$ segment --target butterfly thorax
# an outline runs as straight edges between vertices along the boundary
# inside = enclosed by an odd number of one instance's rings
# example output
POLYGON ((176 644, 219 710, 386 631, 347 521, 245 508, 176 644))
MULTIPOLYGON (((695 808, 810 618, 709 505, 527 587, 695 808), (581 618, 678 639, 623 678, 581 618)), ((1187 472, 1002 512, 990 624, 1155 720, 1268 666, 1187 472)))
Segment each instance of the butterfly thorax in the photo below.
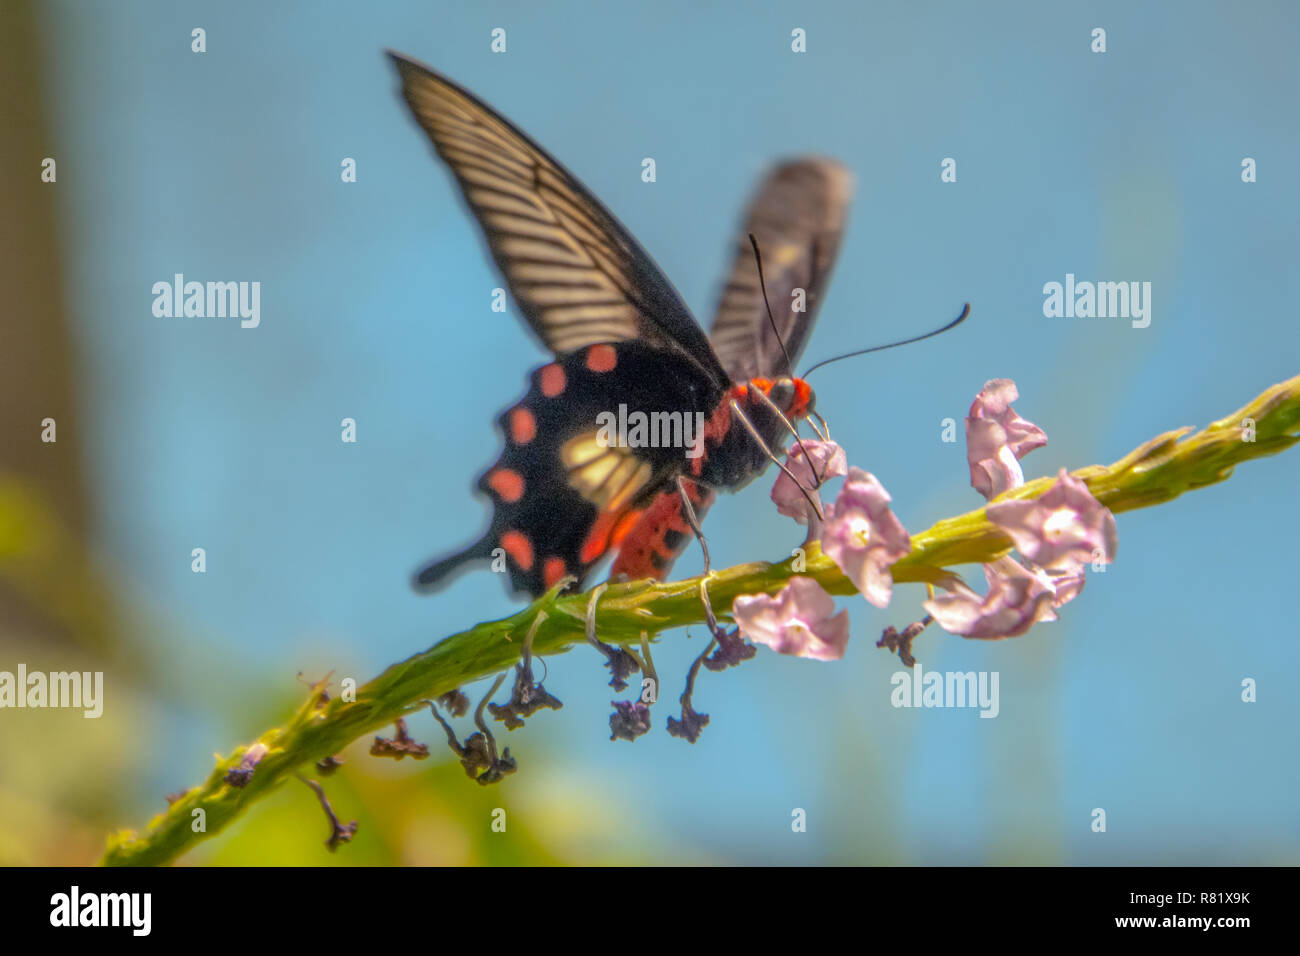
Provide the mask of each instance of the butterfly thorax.
POLYGON ((763 472, 770 463, 767 452, 732 408, 733 401, 769 449, 778 453, 791 436, 789 428, 771 405, 776 405, 792 423, 812 409, 813 394, 810 386, 801 379, 780 379, 754 378, 746 383, 733 385, 710 417, 706 435, 706 448, 702 461, 692 463, 691 476, 708 486, 733 490, 739 489, 763 472))

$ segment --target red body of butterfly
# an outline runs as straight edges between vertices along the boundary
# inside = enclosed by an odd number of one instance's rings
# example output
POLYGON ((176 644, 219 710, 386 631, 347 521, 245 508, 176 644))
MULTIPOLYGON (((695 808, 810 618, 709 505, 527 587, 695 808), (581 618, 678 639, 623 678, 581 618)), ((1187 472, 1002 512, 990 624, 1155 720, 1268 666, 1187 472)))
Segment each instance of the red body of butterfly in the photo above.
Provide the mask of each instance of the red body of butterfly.
POLYGON ((452 171, 524 318, 556 358, 533 373, 527 395, 499 419, 507 443, 501 458, 479 478, 478 487, 495 502, 492 524, 479 542, 418 572, 416 586, 431 589, 471 562, 503 558, 514 588, 537 596, 567 574, 584 580, 595 564, 614 552, 612 575, 662 578, 691 535, 683 495, 701 516, 718 490, 735 490, 758 476, 770 462, 766 448, 778 451, 789 431, 772 405, 794 421, 812 410, 813 394, 805 382, 789 377, 782 344, 793 362, 802 351, 840 242, 851 183, 845 169, 830 160, 805 158, 781 164, 764 179, 750 207, 710 336, 706 336, 668 280, 622 225, 557 161, 484 103, 427 67, 393 54, 412 113, 452 171), (773 316, 769 321, 749 236, 759 243, 773 316), (649 429, 614 428, 615 423, 649 423, 649 429))

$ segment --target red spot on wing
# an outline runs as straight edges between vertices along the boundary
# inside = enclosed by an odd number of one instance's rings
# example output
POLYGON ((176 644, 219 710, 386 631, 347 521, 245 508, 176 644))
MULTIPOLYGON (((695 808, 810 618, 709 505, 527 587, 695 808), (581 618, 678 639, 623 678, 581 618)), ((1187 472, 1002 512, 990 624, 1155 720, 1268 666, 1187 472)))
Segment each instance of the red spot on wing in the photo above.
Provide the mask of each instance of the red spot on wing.
POLYGON ((523 478, 517 471, 507 468, 498 468, 489 473, 487 480, 488 486, 504 501, 508 503, 515 503, 522 498, 525 487, 523 478))
POLYGON ((612 371, 617 365, 617 352, 613 346, 606 344, 592 345, 587 351, 586 360, 586 366, 591 372, 602 373, 612 371))
POLYGON ((536 419, 532 412, 526 408, 518 407, 509 412, 508 426, 511 439, 516 444, 520 445, 527 444, 536 436, 537 426, 536 419))
POLYGON ((555 363, 542 367, 539 373, 539 382, 542 393, 547 397, 554 398, 561 394, 564 390, 567 382, 565 373, 562 367, 555 363))
POLYGON ((620 544, 635 526, 643 511, 636 510, 618 512, 612 511, 603 513, 598 516, 580 549, 579 560, 584 564, 594 563, 612 547, 620 544))
POLYGON ((500 544, 507 554, 521 570, 526 571, 530 570, 533 564, 533 549, 530 541, 524 534, 515 530, 508 530, 500 537, 500 544))
POLYGON ((589 564, 594 562, 607 551, 610 545, 612 533, 619 516, 616 512, 606 512, 598 516, 582 545, 579 554, 579 560, 584 564, 589 564))
POLYGON ((544 580, 547 588, 553 587, 566 573, 566 563, 561 557, 553 556, 546 559, 543 571, 544 580))
POLYGON ((643 514, 644 510, 635 510, 627 513, 619 520, 611 534, 611 544, 618 545, 622 543, 635 526, 643 514))
MULTIPOLYGON (((677 550, 666 542, 667 534, 674 532, 685 535, 693 533, 683 513, 681 499, 676 489, 659 493, 637 517, 634 525, 623 530, 623 538, 619 553, 611 568, 611 576, 625 574, 629 579, 664 578, 677 550)), ((686 487, 699 515, 711 500, 711 496, 702 496, 694 482, 686 481, 686 487)))

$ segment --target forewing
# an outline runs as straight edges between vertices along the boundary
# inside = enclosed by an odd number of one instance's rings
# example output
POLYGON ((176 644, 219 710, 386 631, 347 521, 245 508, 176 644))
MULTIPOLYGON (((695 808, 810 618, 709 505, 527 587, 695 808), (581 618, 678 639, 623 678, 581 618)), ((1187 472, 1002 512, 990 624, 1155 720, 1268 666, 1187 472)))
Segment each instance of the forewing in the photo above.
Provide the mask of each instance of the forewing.
POLYGON ((716 384, 726 379, 705 335, 666 277, 623 226, 563 166, 517 128, 464 89, 426 67, 397 54, 391 54, 401 75, 403 94, 417 120, 452 171, 469 206, 482 227, 490 249, 523 315, 548 348, 560 356, 588 345, 638 339, 654 346, 682 352, 716 384))
POLYGON ((852 189, 851 176, 843 165, 828 159, 804 158, 783 163, 768 174, 754 195, 737 241, 734 262, 721 297, 710 335, 716 355, 733 381, 744 381, 756 376, 775 377, 796 371, 788 369, 765 309, 750 233, 757 238, 772 315, 792 362, 797 362, 813 324, 839 248, 852 189), (803 311, 797 311, 796 289, 804 290, 803 311))

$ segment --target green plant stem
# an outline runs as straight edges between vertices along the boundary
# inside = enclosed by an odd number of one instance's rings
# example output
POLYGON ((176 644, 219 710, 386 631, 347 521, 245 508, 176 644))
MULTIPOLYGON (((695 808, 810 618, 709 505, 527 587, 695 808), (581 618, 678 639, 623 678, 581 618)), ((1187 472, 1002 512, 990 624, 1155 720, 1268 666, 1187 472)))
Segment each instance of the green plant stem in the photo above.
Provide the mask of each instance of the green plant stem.
MULTIPOLYGON (((528 630, 541 610, 548 614, 533 637, 535 655, 556 654, 584 641, 588 594, 563 594, 557 588, 512 617, 481 624, 447 638, 427 650, 394 665, 357 690, 354 702, 335 697, 322 705, 316 691, 283 726, 269 730, 257 740, 269 749, 244 788, 225 783, 226 772, 239 765, 247 746, 218 761, 209 777, 152 820, 142 836, 125 830, 110 837, 104 865, 164 864, 225 828, 248 807, 292 776, 295 769, 338 753, 351 742, 425 706, 422 702, 515 665, 528 630), (191 826, 197 809, 203 810, 205 829, 196 833, 191 826)), ((1103 504, 1117 512, 1164 503, 1187 491, 1225 480, 1239 462, 1280 452, 1300 440, 1300 380, 1299 376, 1266 390, 1247 406, 1193 434, 1190 427, 1161 434, 1110 466, 1091 466, 1074 472, 1103 504)), ((612 583, 600 598, 596 618, 599 637, 607 643, 638 643, 641 635, 703 622, 704 617, 699 595, 700 577, 674 582, 612 583)), ((892 567, 896 582, 940 582, 951 574, 950 566, 990 561, 1011 549, 1013 543, 992 524, 981 509, 941 521, 912 537, 912 551, 892 567)), ((806 555, 806 569, 794 571, 795 558, 778 564, 743 564, 710 575, 707 585, 713 606, 725 615, 737 595, 776 591, 798 572, 816 579, 831 593, 852 594, 856 589, 813 544, 806 555)), ((1048 490, 1055 478, 1045 476, 1007 493, 1006 497, 1033 498, 1048 490)))

